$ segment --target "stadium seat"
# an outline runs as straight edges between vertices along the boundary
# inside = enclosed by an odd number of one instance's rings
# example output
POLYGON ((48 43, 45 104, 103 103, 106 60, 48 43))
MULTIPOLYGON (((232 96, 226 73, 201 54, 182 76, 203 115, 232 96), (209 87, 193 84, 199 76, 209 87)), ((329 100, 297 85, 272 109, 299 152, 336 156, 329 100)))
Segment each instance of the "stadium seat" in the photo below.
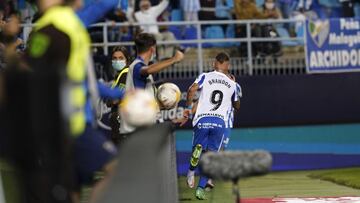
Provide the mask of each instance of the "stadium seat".
POLYGON ((319 5, 331 8, 341 7, 341 5, 338 0, 318 0, 319 5))
MULTIPOLYGON (((236 38, 235 25, 231 24, 230 23, 227 27, 225 35, 226 38, 236 38)), ((230 42, 226 43, 227 45, 228 46, 240 46, 240 42, 230 42)))
MULTIPOLYGON (((304 37, 305 26, 304 28, 304 26, 300 26, 296 31, 296 35, 299 39, 299 37, 304 37)), ((297 41, 299 45, 304 45, 304 40, 299 40, 297 41)))
MULTIPOLYGON (((225 37, 225 35, 221 26, 215 25, 213 25, 206 28, 204 34, 204 39, 224 39, 225 37)), ((203 46, 204 48, 215 47, 225 47, 226 45, 226 43, 204 43, 203 46)))
POLYGON ((182 11, 179 9, 173 9, 171 12, 171 21, 182 21, 183 19, 182 11))
POLYGON ((179 40, 183 39, 181 27, 174 25, 170 25, 169 27, 169 31, 173 33, 177 40, 179 40))
MULTIPOLYGON (((281 27, 277 27, 276 30, 281 38, 289 38, 290 36, 288 32, 285 28, 281 27)), ((297 46, 298 44, 297 42, 288 40, 283 40, 285 41, 281 41, 283 46, 297 46)))
MULTIPOLYGON (((197 39, 197 31, 196 27, 192 26, 188 27, 187 28, 186 26, 184 35, 183 39, 188 40, 192 40, 197 39)), ((198 45, 196 44, 184 44, 181 46, 186 47, 195 47, 198 45)))

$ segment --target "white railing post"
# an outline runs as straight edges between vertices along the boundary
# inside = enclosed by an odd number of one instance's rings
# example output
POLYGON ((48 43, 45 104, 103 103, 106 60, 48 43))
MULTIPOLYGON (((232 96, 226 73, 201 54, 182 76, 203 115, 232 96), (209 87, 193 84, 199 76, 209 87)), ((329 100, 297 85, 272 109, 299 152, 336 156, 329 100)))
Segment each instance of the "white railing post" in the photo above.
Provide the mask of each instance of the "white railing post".
POLYGON ((198 68, 199 74, 203 73, 203 68, 204 70, 203 64, 204 66, 203 61, 203 57, 202 42, 200 41, 202 38, 201 33, 202 35, 201 25, 202 25, 199 21, 195 22, 198 24, 196 24, 197 30, 197 41, 198 39, 197 43, 198 57, 198 66, 199 66, 198 68))
POLYGON ((248 50, 247 48, 248 58, 248 63, 249 71, 249 75, 252 75, 253 73, 253 66, 252 53, 252 49, 251 32, 251 26, 250 22, 247 22, 246 25, 246 36, 247 44, 248 50))
POLYGON ((103 47, 104 51, 104 55, 106 55, 107 57, 108 53, 108 25, 106 22, 103 26, 103 41, 104 45, 103 47))

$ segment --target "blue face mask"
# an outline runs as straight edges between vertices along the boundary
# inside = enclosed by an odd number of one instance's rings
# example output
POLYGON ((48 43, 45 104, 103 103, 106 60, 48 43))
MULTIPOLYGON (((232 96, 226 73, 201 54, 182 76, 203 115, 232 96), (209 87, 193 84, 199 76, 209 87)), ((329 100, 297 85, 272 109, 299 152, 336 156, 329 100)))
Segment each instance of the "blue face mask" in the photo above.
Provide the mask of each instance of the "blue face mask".
POLYGON ((112 66, 115 70, 119 71, 123 69, 125 66, 126 68, 126 61, 124 60, 112 60, 112 66))

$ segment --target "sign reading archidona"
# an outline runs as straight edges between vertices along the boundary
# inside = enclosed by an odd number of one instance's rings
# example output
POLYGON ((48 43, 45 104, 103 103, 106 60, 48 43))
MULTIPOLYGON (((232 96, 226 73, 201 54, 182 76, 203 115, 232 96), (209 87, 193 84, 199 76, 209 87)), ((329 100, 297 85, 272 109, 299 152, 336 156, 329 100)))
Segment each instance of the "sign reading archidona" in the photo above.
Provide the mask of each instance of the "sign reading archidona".
POLYGON ((306 21, 307 31, 307 68, 308 72, 337 72, 360 71, 360 19, 340 18, 342 19, 334 19, 311 21, 306 21))

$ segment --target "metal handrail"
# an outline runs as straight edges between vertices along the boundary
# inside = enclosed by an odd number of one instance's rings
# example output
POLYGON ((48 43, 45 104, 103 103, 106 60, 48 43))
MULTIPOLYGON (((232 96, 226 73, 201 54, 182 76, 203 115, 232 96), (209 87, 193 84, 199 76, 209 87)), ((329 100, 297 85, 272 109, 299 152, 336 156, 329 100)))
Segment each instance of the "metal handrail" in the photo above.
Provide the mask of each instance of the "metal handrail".
MULTIPOLYGON (((131 22, 115 23, 107 22, 101 23, 97 23, 90 26, 91 27, 102 27, 103 33, 103 43, 93 43, 92 46, 95 47, 103 47, 105 55, 107 55, 109 47, 122 45, 125 46, 132 46, 135 44, 132 42, 108 42, 108 27, 119 26, 143 26, 156 25, 160 26, 164 25, 169 26, 185 26, 192 25, 196 27, 197 31, 197 39, 189 40, 184 40, 166 41, 158 42, 159 45, 184 44, 197 44, 197 53, 199 73, 203 72, 203 68, 204 63, 203 58, 203 49, 202 44, 207 43, 240 42, 246 42, 248 47, 248 58, 249 74, 252 75, 253 71, 253 67, 252 60, 253 62, 252 49, 252 42, 263 42, 286 41, 297 41, 304 40, 304 46, 306 46, 306 36, 300 37, 285 37, 265 38, 251 37, 251 28, 250 30, 252 24, 271 24, 292 23, 296 23, 300 22, 304 27, 305 21, 300 19, 254 19, 250 20, 230 20, 208 21, 172 21, 168 22, 146 23, 129 23, 131 22), (202 39, 201 32, 202 34, 202 25, 222 25, 225 24, 230 24, 245 25, 247 28, 246 38, 236 38, 214 39, 202 39)), ((21 27, 33 27, 35 24, 22 24, 21 27)), ((25 35, 24 40, 26 41, 27 37, 25 35)))

